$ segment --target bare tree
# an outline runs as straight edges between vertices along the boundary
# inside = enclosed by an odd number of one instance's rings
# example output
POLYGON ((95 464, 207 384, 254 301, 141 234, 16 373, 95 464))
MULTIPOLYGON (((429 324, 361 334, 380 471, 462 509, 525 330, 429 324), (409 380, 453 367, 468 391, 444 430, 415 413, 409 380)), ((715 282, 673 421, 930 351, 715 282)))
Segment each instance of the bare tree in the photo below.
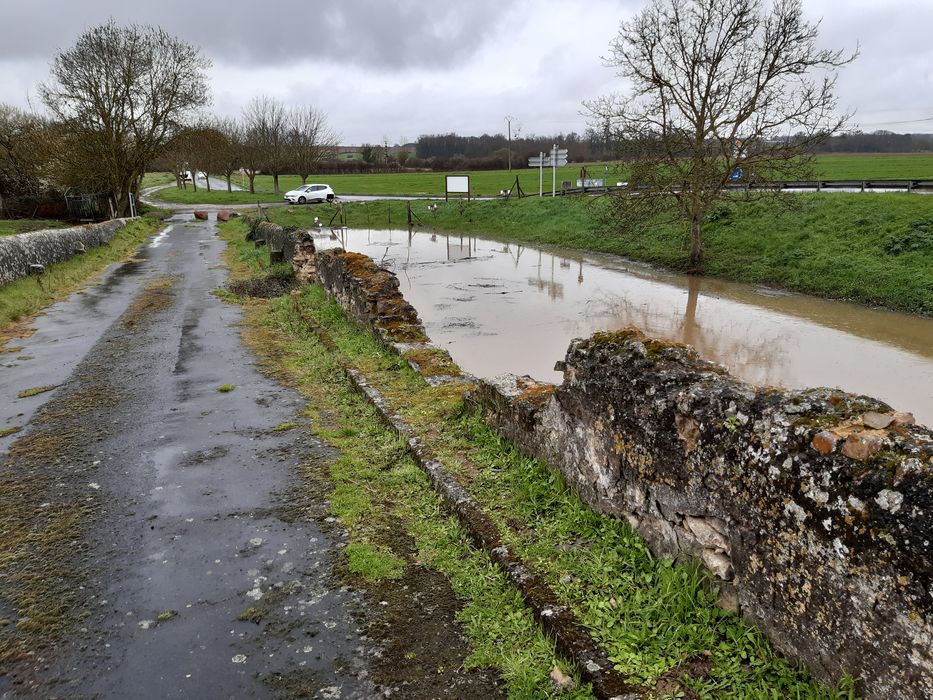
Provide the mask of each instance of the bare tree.
POLYGON ((654 0, 631 21, 623 23, 605 62, 633 85, 629 96, 612 95, 586 103, 595 124, 613 132, 631 169, 629 180, 638 193, 617 196, 609 213, 621 232, 632 232, 665 212, 674 213, 689 232, 691 270, 701 269, 703 252, 702 229, 704 219, 741 168, 745 175, 775 180, 802 179, 811 171, 813 147, 845 124, 849 115, 838 116, 834 91, 837 69, 853 60, 857 55, 817 48, 818 26, 803 20, 800 0, 777 0, 767 9, 761 0, 654 0))
POLYGON ((224 139, 217 156, 218 170, 226 179, 228 192, 232 191, 231 177, 233 173, 240 169, 243 160, 244 134, 240 123, 236 119, 225 118, 215 121, 214 127, 223 135, 224 139))
POLYGON ((289 116, 289 142, 296 173, 301 177, 302 185, 306 184, 308 176, 318 167, 321 162, 334 156, 338 138, 329 127, 324 112, 310 106, 293 108, 289 116))
POLYGON ((122 27, 112 21, 87 30, 70 49, 60 52, 53 61, 50 80, 39 88, 41 97, 53 115, 64 124, 69 139, 61 157, 67 162, 73 183, 101 187, 111 194, 120 215, 129 213, 129 192, 137 190, 146 166, 157 156, 190 111, 209 102, 209 91, 205 72, 211 64, 197 48, 155 27, 138 25, 122 27))
POLYGON ((189 138, 190 146, 189 157, 192 173, 192 180, 196 181, 198 172, 203 173, 205 178, 205 188, 211 192, 210 175, 222 172, 224 167, 224 156, 227 146, 226 135, 210 121, 204 121, 191 128, 189 132, 189 138))
POLYGON ((285 172, 291 164, 288 136, 288 113, 286 107, 276 99, 264 95, 253 98, 243 110, 246 127, 251 136, 251 141, 258 150, 257 156, 263 171, 273 176, 274 193, 279 194, 279 176, 285 172))
POLYGON ((241 137, 240 158, 241 166, 248 179, 250 193, 255 193, 255 177, 263 168, 263 147, 259 128, 255 125, 244 115, 243 119, 239 123, 241 137))
POLYGON ((54 151, 54 136, 45 120, 38 116, 5 104, 0 104, 0 210, 3 205, 2 196, 37 196, 42 192, 51 170, 54 151))
POLYGON ((185 127, 174 133, 161 152, 150 164, 146 170, 166 171, 172 173, 176 180, 177 189, 182 189, 188 173, 191 169, 190 160, 193 149, 193 135, 191 129, 185 127))

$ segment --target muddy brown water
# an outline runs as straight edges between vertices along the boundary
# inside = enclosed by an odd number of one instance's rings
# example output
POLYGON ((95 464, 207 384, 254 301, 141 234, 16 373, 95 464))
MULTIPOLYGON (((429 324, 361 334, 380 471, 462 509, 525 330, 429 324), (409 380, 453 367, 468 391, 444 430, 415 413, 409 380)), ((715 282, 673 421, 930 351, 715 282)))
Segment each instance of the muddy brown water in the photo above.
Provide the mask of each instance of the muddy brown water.
POLYGON ((340 246, 367 254, 398 273, 402 292, 418 311, 433 342, 447 348, 463 369, 481 378, 508 372, 559 383, 563 375, 553 369, 572 339, 633 324, 650 336, 691 344, 704 357, 725 365, 733 374, 754 384, 798 388, 826 386, 879 398, 899 410, 911 411, 922 424, 933 425, 933 319, 925 318, 743 284, 673 274, 617 257, 551 247, 545 250, 472 236, 398 230, 346 230, 314 232, 319 248, 340 246))

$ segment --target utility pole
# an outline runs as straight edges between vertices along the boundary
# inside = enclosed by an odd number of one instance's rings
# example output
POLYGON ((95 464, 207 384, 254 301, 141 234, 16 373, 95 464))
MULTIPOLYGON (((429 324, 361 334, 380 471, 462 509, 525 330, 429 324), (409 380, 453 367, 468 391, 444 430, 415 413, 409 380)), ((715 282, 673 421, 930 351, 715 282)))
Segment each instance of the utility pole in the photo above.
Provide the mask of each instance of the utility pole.
POLYGON ((508 169, 510 173, 512 169, 511 135, 511 123, 514 118, 510 115, 506 115, 505 119, 507 123, 508 155, 508 169))

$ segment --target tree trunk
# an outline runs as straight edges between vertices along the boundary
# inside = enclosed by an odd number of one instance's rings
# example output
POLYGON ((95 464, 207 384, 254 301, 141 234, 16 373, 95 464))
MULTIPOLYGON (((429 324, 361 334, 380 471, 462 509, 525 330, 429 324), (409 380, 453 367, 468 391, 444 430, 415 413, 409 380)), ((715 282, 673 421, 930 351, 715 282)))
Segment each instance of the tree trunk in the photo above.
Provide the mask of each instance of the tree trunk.
POLYGON ((210 181, 208 173, 205 172, 205 177, 206 189, 209 193, 211 190, 210 181))
POLYGON ((249 181, 249 190, 251 194, 255 194, 254 184, 255 172, 247 174, 249 181))
POLYGON ((124 218, 130 216, 130 208, 129 191, 122 191, 114 198, 115 202, 115 207, 114 214, 116 218, 124 218))
POLYGON ((226 178, 227 185, 227 189, 228 193, 233 191, 232 190, 231 179, 231 174, 228 174, 226 178))
POLYGON ((278 172, 273 174, 274 192, 276 195, 279 194, 279 176, 278 172))
POLYGON ((196 179, 196 175, 195 171, 189 171, 191 175, 193 192, 197 191, 196 179))
POLYGON ((301 182, 302 186, 306 185, 307 183, 307 181, 308 175, 301 175, 301 182))
POLYGON ((176 181, 176 185, 178 189, 183 189, 182 181, 181 177, 177 174, 175 175, 176 181))
POLYGON ((690 272, 697 273, 701 272, 703 257, 702 232, 702 215, 698 214, 694 214, 691 220, 691 240, 690 263, 690 272))

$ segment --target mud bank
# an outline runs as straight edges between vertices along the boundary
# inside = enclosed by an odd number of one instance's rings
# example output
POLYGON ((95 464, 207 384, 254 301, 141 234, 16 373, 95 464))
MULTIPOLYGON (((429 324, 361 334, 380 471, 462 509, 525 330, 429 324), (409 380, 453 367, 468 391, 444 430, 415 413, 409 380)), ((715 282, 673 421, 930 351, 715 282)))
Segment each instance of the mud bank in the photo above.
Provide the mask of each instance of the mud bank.
POLYGON ((117 231, 127 223, 128 219, 115 219, 107 222, 50 230, 29 232, 0 238, 0 284, 4 284, 29 275, 36 265, 45 267, 54 263, 63 262, 88 249, 108 243, 117 231))
MULTIPOLYGON (((559 387, 509 375, 480 384, 472 399, 485 410, 489 421, 524 451, 558 469, 596 511, 627 519, 660 558, 700 560, 721 589, 721 603, 757 624, 786 656, 806 663, 821 679, 834 680, 847 671, 860 677, 859 690, 870 698, 909 698, 933 694, 933 646, 929 509, 933 499, 933 433, 877 400, 826 389, 791 391, 756 388, 733 378, 720 366, 704 361, 689 347, 654 341, 631 329, 574 341, 563 364, 564 382, 559 387)), ((348 313, 373 330, 392 322, 400 300, 397 279, 369 261, 355 272, 352 254, 328 251, 315 253, 318 278, 348 313)), ((377 335, 404 352, 392 336, 376 329, 377 335)), ((420 327, 416 316, 405 321, 420 327)))

